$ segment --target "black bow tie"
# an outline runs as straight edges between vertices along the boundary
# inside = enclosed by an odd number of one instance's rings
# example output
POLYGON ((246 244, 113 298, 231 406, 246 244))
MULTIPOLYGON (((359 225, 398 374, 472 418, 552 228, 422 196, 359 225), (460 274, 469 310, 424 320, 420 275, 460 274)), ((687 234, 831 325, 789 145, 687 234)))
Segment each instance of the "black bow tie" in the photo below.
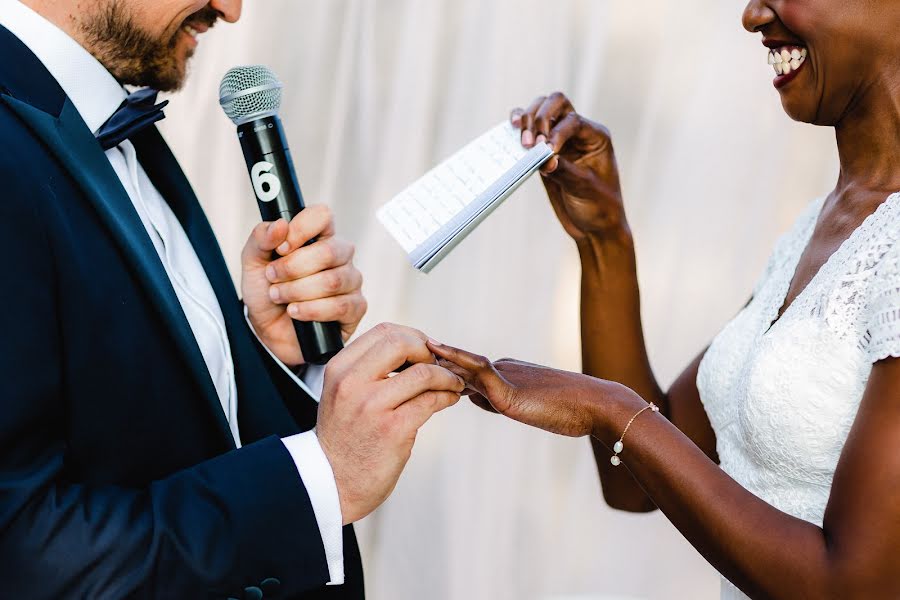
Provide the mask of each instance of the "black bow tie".
POLYGON ((129 95, 116 111, 100 128, 96 136, 104 151, 114 148, 133 135, 155 123, 165 118, 163 108, 168 104, 168 100, 156 104, 158 91, 147 88, 135 92, 129 95))

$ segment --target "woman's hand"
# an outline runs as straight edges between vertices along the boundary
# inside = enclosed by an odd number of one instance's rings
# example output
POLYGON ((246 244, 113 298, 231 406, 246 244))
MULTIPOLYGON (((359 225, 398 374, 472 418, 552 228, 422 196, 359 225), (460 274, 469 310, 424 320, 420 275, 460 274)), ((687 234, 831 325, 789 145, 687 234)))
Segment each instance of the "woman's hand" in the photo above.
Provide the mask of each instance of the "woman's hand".
POLYGON ((464 379, 468 385, 464 395, 470 395, 472 401, 483 408, 497 412, 522 423, 561 435, 580 437, 594 434, 598 423, 598 411, 604 404, 614 400, 638 398, 636 394, 626 387, 580 374, 567 372, 510 359, 504 359, 493 363, 487 358, 448 346, 429 342, 428 347, 440 360, 441 365, 464 379))
POLYGON ((542 169, 543 180, 553 207, 565 230, 578 243, 592 235, 607 236, 616 234, 627 228, 618 171, 609 132, 606 128, 579 115, 565 95, 558 92, 546 97, 539 97, 526 109, 516 108, 511 115, 512 124, 522 129, 522 144, 527 148, 546 140, 557 154, 542 169))

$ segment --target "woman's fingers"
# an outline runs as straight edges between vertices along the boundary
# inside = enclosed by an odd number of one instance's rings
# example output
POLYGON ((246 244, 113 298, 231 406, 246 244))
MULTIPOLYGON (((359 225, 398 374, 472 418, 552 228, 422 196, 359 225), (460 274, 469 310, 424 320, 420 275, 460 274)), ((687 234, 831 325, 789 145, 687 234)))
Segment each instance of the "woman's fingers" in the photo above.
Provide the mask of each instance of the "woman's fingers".
POLYGON ((543 175, 560 185, 571 195, 579 196, 580 195, 587 197, 595 187, 595 177, 591 170, 563 157, 557 157, 556 168, 552 171, 543 175))
POLYGON ((521 123, 522 117, 525 111, 522 107, 517 107, 511 111, 510 116, 510 122, 514 128, 521 129, 521 123))
POLYGON ((531 105, 525 110, 521 117, 520 127, 522 131, 522 136, 521 140, 523 147, 530 148, 535 145, 535 135, 534 125, 537 112, 545 101, 546 97, 539 97, 533 101, 531 105))
POLYGON ((574 108, 568 98, 560 92, 556 92, 548 96, 542 96, 535 99, 527 109, 515 109, 511 114, 511 121, 513 125, 520 128, 522 132, 522 146, 530 148, 539 143, 548 140, 555 125, 569 114, 574 112, 574 108))
POLYGON ((480 408, 490 413, 498 414, 498 412, 491 404, 486 397, 481 394, 478 390, 473 388, 469 383, 474 376, 471 372, 459 365, 444 358, 438 357, 438 365, 458 376, 467 382, 467 387, 460 395, 468 396, 471 402, 480 408))
POLYGON ((450 346, 439 343, 429 339, 427 343, 427 348, 439 358, 442 358, 460 367, 471 375, 476 375, 483 371, 492 369, 492 363, 485 357, 481 356, 450 346))
POLYGON ((567 115, 557 122, 547 137, 548 143, 557 154, 563 154, 569 141, 578 134, 583 124, 582 118, 576 112, 569 112, 567 115))
MULTIPOLYGON (((490 403, 485 397, 480 394, 474 393, 476 394, 470 394, 469 397, 470 401, 481 409, 494 414, 499 414, 498 412, 490 403)), ((462 395, 466 395, 465 393, 462 395)))
POLYGON ((509 403, 511 388, 508 382, 501 377, 488 358, 429 340, 427 344, 428 349, 439 359, 443 359, 460 367, 463 372, 453 371, 466 381, 467 389, 473 390, 487 398, 498 411, 502 413, 509 403))
POLYGON ((447 370, 453 373, 464 380, 467 386, 461 395, 466 396, 480 395, 479 391, 473 386, 478 385, 474 382, 475 376, 471 372, 452 362, 442 358, 437 358, 437 364, 447 370))
POLYGON ((560 156, 564 153, 571 155, 567 146, 570 140, 579 133, 582 123, 581 117, 575 112, 571 111, 557 122, 546 138, 546 140, 552 150, 556 153, 541 169, 542 175, 548 175, 557 171, 560 164, 560 156))
POLYGON ((551 131, 558 122, 566 118, 569 114, 573 114, 574 110, 571 103, 565 95, 559 92, 556 92, 545 99, 535 116, 534 127, 536 139, 536 144, 550 139, 551 131))

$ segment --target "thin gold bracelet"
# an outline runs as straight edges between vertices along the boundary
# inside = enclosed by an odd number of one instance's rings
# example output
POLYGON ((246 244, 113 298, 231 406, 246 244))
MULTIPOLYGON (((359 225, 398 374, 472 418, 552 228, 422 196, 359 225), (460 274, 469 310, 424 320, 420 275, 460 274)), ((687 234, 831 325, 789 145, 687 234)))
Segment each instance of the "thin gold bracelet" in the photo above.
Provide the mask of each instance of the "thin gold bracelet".
POLYGON ((654 412, 659 412, 659 407, 652 402, 639 411, 628 421, 620 438, 613 446, 614 454, 610 459, 611 464, 618 467, 621 463, 621 459, 619 455, 624 449, 624 445, 623 443, 625 436, 635 419, 647 410, 651 410, 654 412))

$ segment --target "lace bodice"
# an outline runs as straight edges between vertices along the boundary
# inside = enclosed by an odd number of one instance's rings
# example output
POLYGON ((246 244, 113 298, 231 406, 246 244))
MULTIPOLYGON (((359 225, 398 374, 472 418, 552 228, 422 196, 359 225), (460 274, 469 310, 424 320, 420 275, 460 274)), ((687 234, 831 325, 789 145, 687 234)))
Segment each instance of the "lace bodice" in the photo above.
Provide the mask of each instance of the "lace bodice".
MULTIPOLYGON (((824 200, 814 201, 788 232, 779 240, 750 302, 718 335, 702 360, 697 381, 699 392, 717 438, 717 448, 722 468, 748 490, 784 512, 821 526, 836 465, 860 403, 873 363, 889 356, 900 356, 900 243, 900 193, 890 196, 844 242, 777 321, 800 258, 811 237, 824 200)), ((746 597, 723 579, 723 599, 740 599, 746 597)))

